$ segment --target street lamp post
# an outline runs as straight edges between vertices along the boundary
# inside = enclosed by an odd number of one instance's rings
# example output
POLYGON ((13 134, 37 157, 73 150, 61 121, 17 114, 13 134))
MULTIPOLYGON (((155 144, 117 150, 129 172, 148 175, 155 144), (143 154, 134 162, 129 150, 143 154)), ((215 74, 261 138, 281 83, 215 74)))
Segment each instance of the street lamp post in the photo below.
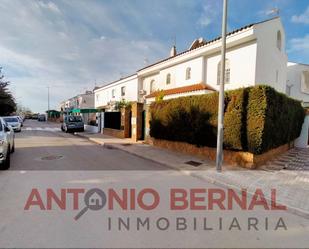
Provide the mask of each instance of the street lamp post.
POLYGON ((49 118, 50 102, 50 90, 49 92, 50 88, 51 87, 47 86, 48 92, 48 107, 47 114, 47 118, 49 118))
POLYGON ((227 10, 228 0, 223 0, 223 7, 222 28, 222 38, 221 57, 221 61, 220 82, 219 96, 218 113, 218 125, 217 146, 216 167, 216 168, 219 173, 222 169, 223 157, 223 147, 224 117, 224 91, 225 75, 225 71, 226 49, 226 40, 227 18, 227 10))

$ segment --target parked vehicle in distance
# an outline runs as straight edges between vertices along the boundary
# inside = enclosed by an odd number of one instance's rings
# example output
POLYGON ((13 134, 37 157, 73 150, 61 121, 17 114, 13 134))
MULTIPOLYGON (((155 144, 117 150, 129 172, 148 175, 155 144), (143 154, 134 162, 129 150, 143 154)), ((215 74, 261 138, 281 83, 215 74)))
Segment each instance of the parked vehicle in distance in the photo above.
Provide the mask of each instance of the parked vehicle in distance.
POLYGON ((33 119, 37 120, 38 118, 38 114, 32 114, 31 119, 33 119))
POLYGON ((21 123, 21 127, 23 127, 23 123, 24 121, 20 116, 16 116, 16 117, 19 121, 21 123))
POLYGON ((10 154, 14 152, 15 148, 14 137, 14 132, 12 128, 1 118, 0 119, 0 168, 1 170, 5 170, 10 168, 10 154))
POLYGON ((39 114, 38 117, 38 121, 40 121, 45 122, 46 120, 46 115, 44 114, 39 114))
POLYGON ((30 114, 26 114, 25 117, 25 119, 31 119, 32 117, 32 115, 30 114))
POLYGON ((61 126, 61 130, 67 133, 73 131, 84 131, 84 123, 81 116, 65 116, 63 122, 61 126))
POLYGON ((10 126, 12 127, 14 131, 19 132, 21 131, 21 124, 19 120, 16 116, 8 116, 6 117, 2 117, 5 122, 10 126))

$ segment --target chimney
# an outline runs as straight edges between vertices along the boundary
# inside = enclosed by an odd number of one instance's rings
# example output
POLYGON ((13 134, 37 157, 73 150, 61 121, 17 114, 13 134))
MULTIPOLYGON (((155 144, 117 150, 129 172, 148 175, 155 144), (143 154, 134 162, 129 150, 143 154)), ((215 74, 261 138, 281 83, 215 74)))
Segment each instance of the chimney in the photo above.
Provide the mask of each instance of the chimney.
POLYGON ((177 55, 176 46, 173 46, 171 49, 170 53, 170 57, 175 57, 177 55))

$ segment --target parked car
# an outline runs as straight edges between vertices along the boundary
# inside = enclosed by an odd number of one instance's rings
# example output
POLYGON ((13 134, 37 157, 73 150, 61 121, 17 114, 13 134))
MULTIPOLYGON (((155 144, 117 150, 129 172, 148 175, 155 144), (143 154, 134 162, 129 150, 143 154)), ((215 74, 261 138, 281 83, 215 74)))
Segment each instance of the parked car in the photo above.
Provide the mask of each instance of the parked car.
POLYGON ((19 121, 21 123, 21 127, 23 127, 23 122, 24 122, 23 118, 19 117, 21 116, 16 116, 16 117, 19 121))
POLYGON ((5 170, 10 168, 10 154, 14 152, 15 148, 14 137, 14 132, 12 128, 1 118, 0 119, 0 168, 1 170, 5 170))
POLYGON ((38 118, 38 114, 32 114, 31 119, 33 119, 37 120, 38 118))
POLYGON ((3 117, 3 119, 8 125, 12 127, 14 131, 19 132, 21 131, 21 124, 18 118, 14 116, 9 116, 7 117, 3 117))
POLYGON ((32 117, 32 115, 30 114, 26 114, 25 117, 25 119, 31 119, 32 117))
POLYGON ((61 130, 66 132, 77 131, 84 131, 84 123, 81 116, 66 116, 65 115, 64 120, 61 126, 61 130))
POLYGON ((38 121, 42 121, 45 122, 46 120, 46 115, 44 114, 39 114, 38 117, 38 121))

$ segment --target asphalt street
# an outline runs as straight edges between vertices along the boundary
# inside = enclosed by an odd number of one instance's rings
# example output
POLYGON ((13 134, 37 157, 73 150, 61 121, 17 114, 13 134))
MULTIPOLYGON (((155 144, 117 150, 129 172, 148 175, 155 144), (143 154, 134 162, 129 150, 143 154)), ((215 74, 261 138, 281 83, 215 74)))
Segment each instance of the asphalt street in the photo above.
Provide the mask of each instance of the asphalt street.
POLYGON ((26 120, 22 132, 16 134, 15 142, 16 148, 16 152, 12 155, 11 170, 166 170, 164 166, 138 157, 116 149, 111 149, 100 146, 80 137, 75 136, 71 133, 65 133, 60 130, 60 124, 41 122, 34 120, 26 120))

